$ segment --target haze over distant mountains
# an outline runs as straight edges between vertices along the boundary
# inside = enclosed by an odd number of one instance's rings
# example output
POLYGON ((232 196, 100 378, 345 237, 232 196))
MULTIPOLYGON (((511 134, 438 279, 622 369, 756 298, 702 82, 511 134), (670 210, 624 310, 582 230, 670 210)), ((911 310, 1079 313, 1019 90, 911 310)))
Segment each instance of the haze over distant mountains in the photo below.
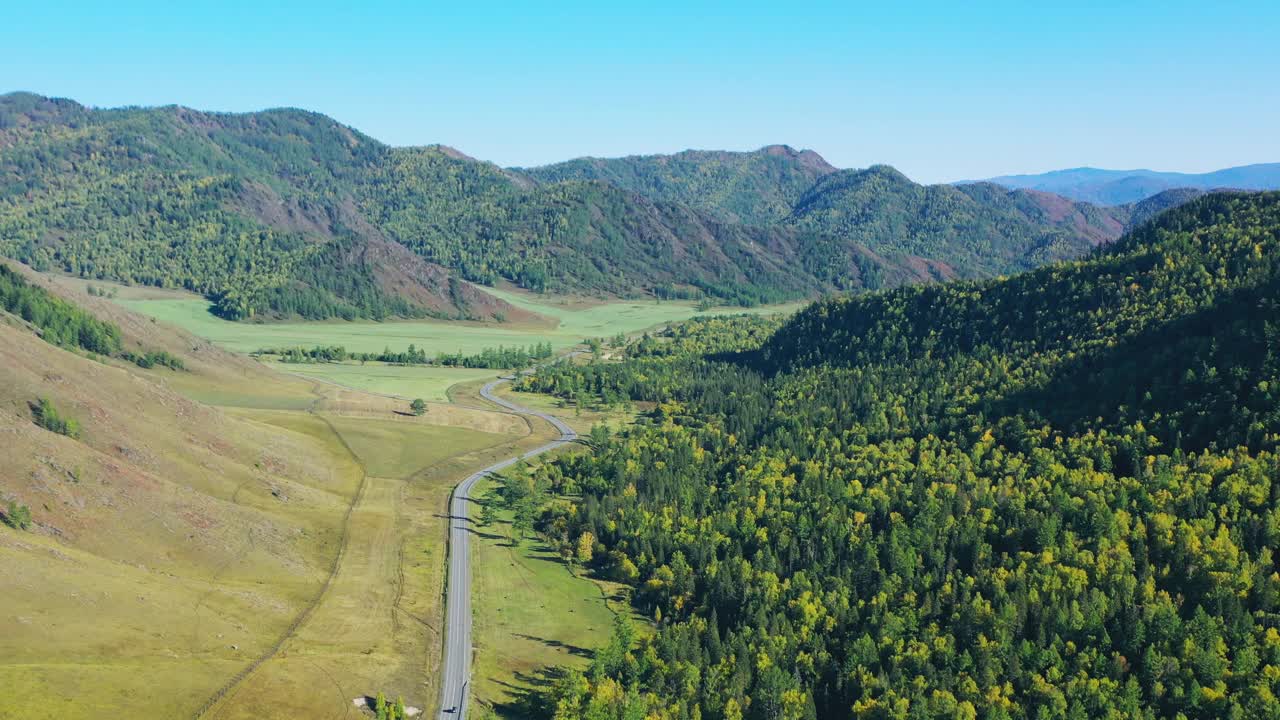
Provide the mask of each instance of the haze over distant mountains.
POLYGON ((1262 190, 1280 189, 1280 163, 1264 163, 1235 167, 1204 173, 1161 172, 1143 169, 1133 170, 1110 170, 1087 167, 1059 170, 1038 174, 1011 175, 991 178, 986 181, 1010 188, 1036 190, 1058 194, 1074 200, 1104 205, 1115 205, 1137 202, 1171 189, 1189 188, 1201 190, 1225 189, 1262 190))

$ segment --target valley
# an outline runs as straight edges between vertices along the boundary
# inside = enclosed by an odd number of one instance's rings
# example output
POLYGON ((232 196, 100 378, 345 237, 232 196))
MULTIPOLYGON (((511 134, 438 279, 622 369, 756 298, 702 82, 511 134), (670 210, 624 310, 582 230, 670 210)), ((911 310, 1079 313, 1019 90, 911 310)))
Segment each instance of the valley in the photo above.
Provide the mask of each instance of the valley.
MULTIPOLYGON (((432 359, 436 353, 473 354, 498 347, 526 347, 547 342, 557 354, 582 343, 587 338, 612 338, 619 334, 629 335, 693 317, 727 312, 767 314, 793 312, 801 307, 800 303, 761 306, 747 309, 716 307, 699 310, 692 301, 633 301, 532 295, 524 292, 486 288, 486 292, 528 312, 530 320, 518 323, 462 323, 437 320, 341 321, 307 321, 254 324, 224 320, 212 314, 207 300, 178 292, 64 278, 69 287, 95 286, 113 294, 116 302, 143 315, 183 328, 232 352, 247 354, 270 348, 341 346, 352 352, 402 351, 411 345, 424 349, 432 359)), ((405 398, 446 402, 449 386, 496 375, 494 370, 435 366, 409 366, 385 363, 348 361, 344 363, 267 363, 277 371, 342 386, 405 398)))
MULTIPOLYGON (((700 314, 690 302, 647 304, 536 299, 518 292, 496 292, 540 315, 538 321, 509 328, 438 322, 231 323, 209 314, 207 301, 170 291, 23 271, 28 281, 123 328, 123 345, 167 347, 187 365, 182 372, 106 365, 18 334, 10 350, 29 360, 52 355, 66 372, 21 375, 8 384, 10 433, 22 427, 22 395, 44 396, 51 381, 68 387, 66 396, 50 395, 64 412, 81 419, 83 431, 73 446, 89 445, 103 475, 86 459, 70 464, 68 448, 19 462, 19 446, 6 447, 5 466, 13 473, 0 491, 32 507, 38 533, 15 544, 2 536, 12 569, 44 553, 60 558, 38 585, 8 576, 0 611, 45 640, 36 644, 19 631, 5 649, 25 648, 0 671, 20 691, 0 700, 0 718, 39 704, 53 717, 92 716, 78 699, 112 690, 94 710, 144 716, 258 717, 264 707, 296 716, 337 716, 354 698, 384 692, 430 710, 438 705, 448 499, 455 483, 476 469, 541 445, 554 435, 543 422, 505 413, 474 391, 500 370, 348 363, 257 363, 245 355, 262 347, 345 342, 356 348, 381 348, 399 343, 477 352, 493 343, 550 343, 559 353, 601 333, 634 333, 700 314), (204 511, 183 511, 191 550, 174 553, 175 533, 163 505, 149 509, 155 522, 77 530, 63 517, 62 504, 95 514, 95 488, 126 469, 118 463, 157 453, 155 415, 120 422, 87 407, 80 384, 105 373, 216 419, 217 448, 244 441, 239 453, 260 456, 236 479, 142 463, 137 481, 116 480, 135 502, 150 503, 155 481, 182 507, 200 501, 204 511), (97 632, 63 622, 68 600, 93 609, 97 632), (110 423, 133 439, 111 445, 98 423, 110 423), (144 627, 126 646, 100 632, 144 627), (288 463, 304 461, 310 479, 289 478, 288 463), (430 401, 421 417, 407 412, 412 396, 430 401), (115 552, 103 556, 99 546, 109 537, 115 552), (231 521, 247 512, 262 519, 231 521), (133 569, 115 576, 123 561, 133 569), (280 575, 280 561, 295 569, 280 575)), ((524 675, 563 659, 563 647, 586 649, 606 640, 613 612, 598 586, 527 541, 509 549, 492 534, 480 533, 474 569, 485 599, 477 603, 476 708, 508 706, 522 695, 504 687, 531 689, 524 675), (510 623, 543 586, 572 601, 590 625, 510 623), (512 641, 528 648, 512 653, 512 641)), ((585 432, 598 423, 620 429, 632 415, 621 410, 577 409, 558 400, 528 397, 585 432)), ((189 433, 174 460, 192 458, 189 433)), ((119 391, 108 383, 98 389, 119 402, 119 391)), ((793 307, 760 307, 755 313, 790 311, 793 307)))
POLYGON ((0 88, 0 720, 275 720, 1277 720, 1280 716, 1280 193, 1269 97, 1274 42, 1262 12, 1249 12, 1249 32, 1206 32, 1233 10, 1190 17, 1185 8, 942 7, 894 18, 900 7, 785 8, 743 33, 763 5, 664 14, 657 6, 571 8, 262 8, 254 20, 219 24, 242 8, 95 9, 0 26, 10 56, 86 95, 78 100, 0 88), (1114 171, 1083 167, 1034 175, 1006 173, 1094 159, 1120 167, 1235 168, 1206 172, 1114 171), (434 142, 451 137, 504 164, 434 142), (202 105, 102 105, 158 98, 202 105), (738 150, 681 149, 686 138, 738 150), (778 132, 825 148, 782 145, 778 132))

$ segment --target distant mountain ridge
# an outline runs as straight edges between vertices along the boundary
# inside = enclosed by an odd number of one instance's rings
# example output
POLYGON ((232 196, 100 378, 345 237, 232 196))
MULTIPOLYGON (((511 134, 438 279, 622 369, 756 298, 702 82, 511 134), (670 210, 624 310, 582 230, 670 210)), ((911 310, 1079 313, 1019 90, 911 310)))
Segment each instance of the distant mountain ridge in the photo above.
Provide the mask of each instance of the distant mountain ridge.
POLYGON ((1139 214, 1135 205, 1103 208, 1038 191, 1012 190, 990 184, 920 186, 886 165, 859 170, 838 170, 813 151, 772 144, 754 152, 702 151, 608 159, 583 158, 540 168, 504 169, 444 145, 393 148, 318 113, 286 108, 247 113, 212 113, 180 107, 97 109, 28 93, 0 94, 0 253, 31 265, 90 277, 186 289, 211 297, 218 312, 230 318, 431 316, 484 320, 518 319, 522 312, 474 286, 504 280, 531 290, 658 298, 711 298, 746 305, 959 277, 998 275, 1073 256, 1119 236, 1139 214))
POLYGON ((820 178, 838 170, 813 150, 797 150, 785 145, 770 145, 753 152, 687 150, 676 154, 601 158, 586 157, 541 167, 517 170, 540 182, 559 182, 571 180, 599 180, 657 201, 680 202, 713 214, 726 221, 759 224, 779 222, 785 219, 800 196, 820 178))
POLYGON ((1135 217, 1149 218, 1134 205, 1102 208, 1041 191, 1014 190, 988 183, 923 186, 888 165, 878 165, 863 169, 837 169, 812 150, 798 150, 785 145, 770 145, 753 152, 705 151, 689 150, 674 154, 604 158, 586 157, 542 167, 511 169, 541 183, 580 181, 604 182, 636 193, 654 202, 681 202, 725 221, 766 226, 799 228, 818 236, 863 246, 882 256, 896 259, 930 278, 975 277, 1024 270, 1052 260, 1078 256, 1094 246, 1115 239, 1134 224, 1135 217))
POLYGON ((1280 163, 1263 163, 1235 167, 1204 173, 1161 172, 1143 169, 1135 170, 1109 170, 1086 167, 1058 170, 1040 174, 1011 175, 992 178, 986 181, 1015 189, 1031 189, 1054 193, 1081 201, 1105 205, 1115 205, 1139 202, 1166 190, 1185 188, 1204 190, 1227 189, 1254 190, 1267 190, 1280 189, 1280 163))

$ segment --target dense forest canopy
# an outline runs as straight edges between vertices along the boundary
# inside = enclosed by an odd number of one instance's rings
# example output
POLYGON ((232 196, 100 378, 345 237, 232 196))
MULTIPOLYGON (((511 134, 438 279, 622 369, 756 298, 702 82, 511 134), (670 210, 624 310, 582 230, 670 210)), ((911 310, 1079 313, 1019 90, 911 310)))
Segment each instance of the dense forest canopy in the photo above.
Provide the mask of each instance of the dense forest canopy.
POLYGON ((1280 194, 1209 194, 1088 257, 1005 279, 907 288, 817 303, 791 320, 708 318, 632 344, 624 361, 553 365, 522 381, 522 387, 585 401, 651 401, 656 407, 634 428, 618 434, 592 433, 592 450, 540 467, 533 479, 546 498, 537 525, 549 540, 573 548, 590 545, 593 571, 633 586, 633 603, 657 623, 654 635, 640 639, 623 626, 583 673, 571 672, 532 703, 533 710, 558 718, 956 718, 1031 718, 1280 718, 1280 456, 1280 194))
POLYGON ((756 225, 779 223, 789 216, 796 202, 818 179, 837 170, 812 150, 799 151, 786 146, 768 146, 757 152, 686 151, 672 155, 635 156, 622 158, 586 158, 520 171, 537 180, 548 183, 576 180, 599 180, 658 201, 683 203, 712 214, 724 220, 756 225))
POLYGON ((246 114, 204 113, 181 107, 90 109, 71 102, 17 92, 0 97, 0 253, 42 269, 55 269, 92 278, 188 289, 214 299, 216 311, 230 318, 299 316, 307 318, 417 316, 500 320, 513 309, 468 284, 508 280, 531 290, 692 298, 705 296, 744 305, 933 280, 1010 272, 1077 255, 1118 234, 1141 213, 1134 207, 1100 208, 1041 193, 1005 190, 989 185, 923 187, 886 167, 838 171, 813 153, 774 145, 753 153, 691 152, 665 156, 578 161, 532 170, 504 170, 444 147, 391 148, 319 114, 286 108, 246 114))

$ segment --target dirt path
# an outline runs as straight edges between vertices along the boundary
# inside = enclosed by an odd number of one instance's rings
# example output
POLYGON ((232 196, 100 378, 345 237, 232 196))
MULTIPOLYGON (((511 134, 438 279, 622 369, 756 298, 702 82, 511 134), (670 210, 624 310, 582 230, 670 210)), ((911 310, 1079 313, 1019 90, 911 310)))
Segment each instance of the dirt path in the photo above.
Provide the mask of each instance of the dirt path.
POLYGON ((265 663, 277 655, 292 636, 310 619, 333 585, 347 554, 351 535, 352 516, 365 494, 369 480, 363 463, 329 421, 313 410, 324 398, 316 391, 317 399, 309 411, 324 422, 361 471, 360 483, 347 508, 343 519, 338 552, 321 587, 313 599, 295 618, 276 642, 215 692, 195 714, 196 720, 218 716, 218 710, 231 702, 244 682, 265 663))

